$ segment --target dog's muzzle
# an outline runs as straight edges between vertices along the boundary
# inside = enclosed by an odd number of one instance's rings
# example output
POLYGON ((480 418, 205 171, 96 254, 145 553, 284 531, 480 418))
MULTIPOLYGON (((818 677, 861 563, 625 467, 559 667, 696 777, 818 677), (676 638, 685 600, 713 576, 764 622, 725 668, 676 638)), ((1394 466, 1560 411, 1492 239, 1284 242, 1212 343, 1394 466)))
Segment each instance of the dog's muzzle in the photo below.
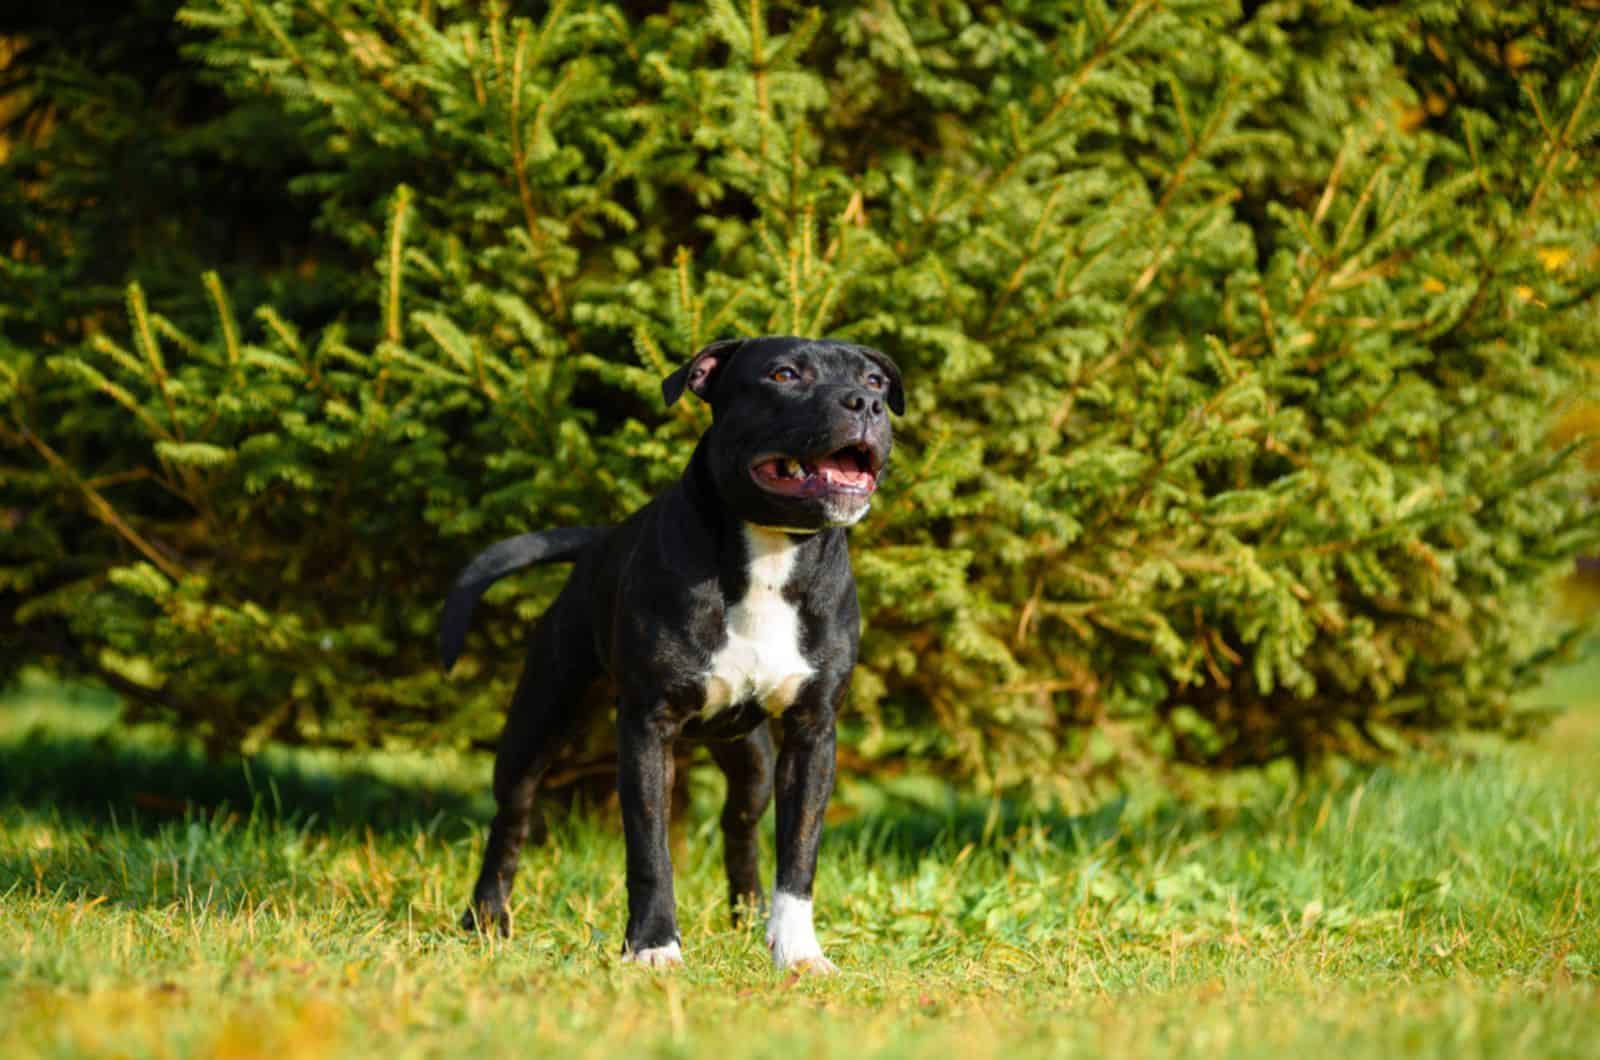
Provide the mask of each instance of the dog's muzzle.
POLYGON ((875 491, 883 460, 879 450, 864 438, 829 451, 808 455, 762 454, 750 466, 751 477, 760 488, 776 495, 795 498, 868 497, 875 491))

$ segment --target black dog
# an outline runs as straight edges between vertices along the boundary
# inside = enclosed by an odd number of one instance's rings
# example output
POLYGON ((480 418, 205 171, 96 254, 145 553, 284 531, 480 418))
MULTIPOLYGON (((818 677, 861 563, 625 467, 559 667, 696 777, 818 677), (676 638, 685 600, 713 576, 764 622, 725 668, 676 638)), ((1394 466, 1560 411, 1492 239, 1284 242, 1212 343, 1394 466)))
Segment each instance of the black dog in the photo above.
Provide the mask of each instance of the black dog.
POLYGON ((541 775, 595 707, 594 686, 605 683, 617 696, 620 798, 624 820, 629 908, 624 957, 650 966, 682 963, 668 847, 668 813, 676 738, 706 740, 729 783, 722 821, 730 896, 735 906, 762 903, 756 828, 777 784, 777 867, 766 938, 776 966, 832 971, 813 932, 811 896, 823 815, 835 778, 835 714, 848 688, 859 645, 859 613, 844 529, 864 517, 892 447, 888 411, 903 412, 902 380, 892 360, 876 350, 827 340, 767 337, 710 344, 661 384, 668 406, 687 388, 712 405, 713 419, 679 481, 618 526, 529 533, 491 546, 465 569, 446 600, 440 651, 447 669, 459 654, 474 603, 494 580, 530 564, 572 560, 574 571, 535 629, 499 744, 493 783, 498 807, 464 926, 508 929, 507 900, 541 775), (782 749, 775 756, 769 718, 782 725, 782 749))

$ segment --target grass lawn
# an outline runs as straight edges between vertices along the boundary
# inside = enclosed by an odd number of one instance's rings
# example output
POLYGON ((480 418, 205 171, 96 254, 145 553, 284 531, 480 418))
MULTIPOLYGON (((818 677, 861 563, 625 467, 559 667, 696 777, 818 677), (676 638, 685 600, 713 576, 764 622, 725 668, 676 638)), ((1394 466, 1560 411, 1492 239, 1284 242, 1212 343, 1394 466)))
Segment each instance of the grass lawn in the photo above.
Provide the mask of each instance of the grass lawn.
POLYGON ((844 783, 817 881, 819 935, 843 974, 828 980, 772 972, 757 928, 731 929, 723 902, 714 777, 700 783, 676 860, 687 969, 655 974, 618 963, 624 906, 621 837, 605 820, 562 824, 552 845, 525 857, 512 940, 476 941, 453 929, 477 864, 489 763, 383 756, 351 763, 314 755, 270 754, 243 770, 212 766, 149 735, 106 737, 107 708, 37 685, 0 706, 0 1057, 101 1055, 258 1057, 467 1055, 706 1056, 1070 1055, 1248 1057, 1600 1057, 1600 663, 1553 686, 1563 699, 1589 699, 1531 747, 1488 749, 1470 761, 1235 785, 1203 805, 1134 798, 1081 817, 984 811, 913 783, 887 789, 844 783))

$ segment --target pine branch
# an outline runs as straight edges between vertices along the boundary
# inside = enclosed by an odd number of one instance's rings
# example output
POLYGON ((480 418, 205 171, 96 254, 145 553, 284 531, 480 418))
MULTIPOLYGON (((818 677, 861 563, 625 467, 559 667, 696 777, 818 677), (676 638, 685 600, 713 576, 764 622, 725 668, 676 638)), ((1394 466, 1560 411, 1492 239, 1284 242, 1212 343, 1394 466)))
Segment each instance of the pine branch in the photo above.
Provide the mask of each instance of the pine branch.
POLYGON ((185 575, 184 569, 136 531, 99 492, 77 474, 66 460, 33 431, 24 426, 21 432, 23 440, 41 456, 55 473, 75 487, 94 516, 112 529, 132 547, 170 578, 180 581, 185 575))

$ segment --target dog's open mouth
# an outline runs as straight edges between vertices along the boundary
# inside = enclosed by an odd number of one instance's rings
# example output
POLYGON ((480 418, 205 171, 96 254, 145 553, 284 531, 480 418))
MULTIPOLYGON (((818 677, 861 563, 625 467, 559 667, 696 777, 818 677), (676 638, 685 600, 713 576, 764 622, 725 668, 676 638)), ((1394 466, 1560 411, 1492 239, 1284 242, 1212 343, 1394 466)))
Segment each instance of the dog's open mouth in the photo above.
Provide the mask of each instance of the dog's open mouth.
POLYGON ((870 495, 875 489, 880 466, 874 453, 865 443, 855 443, 817 457, 766 456, 757 460, 751 470, 752 476, 758 485, 771 492, 787 496, 810 497, 832 494, 870 495))

